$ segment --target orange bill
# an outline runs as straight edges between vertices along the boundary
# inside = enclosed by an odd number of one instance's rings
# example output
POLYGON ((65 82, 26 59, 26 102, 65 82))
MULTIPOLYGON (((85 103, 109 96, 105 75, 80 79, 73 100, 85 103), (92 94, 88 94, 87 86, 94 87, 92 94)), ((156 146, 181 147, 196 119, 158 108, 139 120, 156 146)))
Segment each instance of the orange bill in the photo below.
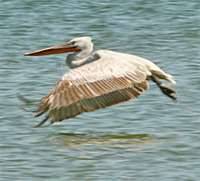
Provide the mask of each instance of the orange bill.
POLYGON ((62 53, 75 52, 79 51, 82 49, 78 49, 72 42, 69 42, 62 44, 55 46, 54 46, 40 50, 29 53, 25 53, 24 56, 36 56, 49 55, 62 53))

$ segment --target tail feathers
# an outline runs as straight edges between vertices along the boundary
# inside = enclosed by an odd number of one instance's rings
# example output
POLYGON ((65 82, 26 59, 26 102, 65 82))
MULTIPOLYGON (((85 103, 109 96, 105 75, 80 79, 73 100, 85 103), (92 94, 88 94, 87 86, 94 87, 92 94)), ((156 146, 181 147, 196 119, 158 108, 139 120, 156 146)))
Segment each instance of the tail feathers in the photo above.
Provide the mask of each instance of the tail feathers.
POLYGON ((175 81, 173 76, 169 74, 164 73, 166 74, 166 79, 172 83, 175 84, 177 84, 177 82, 175 81))
POLYGON ((151 70, 151 73, 160 79, 164 79, 174 84, 177 84, 176 81, 175 81, 173 76, 169 74, 166 73, 160 69, 160 71, 156 70, 151 70))

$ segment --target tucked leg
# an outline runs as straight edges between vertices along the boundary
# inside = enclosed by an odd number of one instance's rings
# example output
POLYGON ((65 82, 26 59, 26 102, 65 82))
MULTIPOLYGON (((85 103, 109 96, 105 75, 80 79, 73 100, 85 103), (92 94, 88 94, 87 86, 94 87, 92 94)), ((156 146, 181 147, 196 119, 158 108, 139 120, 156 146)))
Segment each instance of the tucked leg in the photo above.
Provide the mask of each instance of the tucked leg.
POLYGON ((177 97, 176 97, 173 95, 177 93, 175 89, 173 89, 171 84, 166 84, 161 82, 155 75, 151 75, 150 78, 151 76, 152 81, 156 83, 164 94, 173 99, 177 101, 178 101, 177 97))

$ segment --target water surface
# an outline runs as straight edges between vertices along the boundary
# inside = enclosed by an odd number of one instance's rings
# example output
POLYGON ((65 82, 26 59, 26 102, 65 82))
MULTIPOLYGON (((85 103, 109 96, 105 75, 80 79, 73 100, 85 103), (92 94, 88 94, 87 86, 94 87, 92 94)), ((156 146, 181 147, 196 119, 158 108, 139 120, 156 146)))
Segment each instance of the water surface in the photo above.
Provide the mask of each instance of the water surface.
MULTIPOLYGON (((1 0, 0 31, 1 66, 0 79, 1 83, 0 112, 1 128, 1 165, 0 180, 7 180, 138 180, 199 180, 199 145, 200 135, 199 128, 200 116, 199 112, 200 108, 199 93, 200 84, 199 53, 199 1, 186 1, 186 0, 174 2, 170 1, 118 1, 108 2, 103 0, 87 1, 65 1, 57 0, 33 1, 1 0), (24 112, 17 107, 21 103, 16 97, 16 93, 20 93, 30 99, 39 99, 49 92, 62 75, 70 69, 65 64, 65 54, 40 57, 23 57, 24 53, 63 43, 79 36, 92 36, 95 45, 94 49, 107 49, 115 51, 134 54, 151 60, 168 73, 173 75, 178 83, 175 87, 179 94, 179 103, 177 104, 162 94, 155 84, 150 83, 150 89, 142 94, 140 98, 108 108, 89 113, 85 113, 75 118, 51 125, 38 128, 33 128, 43 118, 33 118, 31 113, 24 112)), ((28 106, 27 109, 34 110, 33 106, 28 106)))

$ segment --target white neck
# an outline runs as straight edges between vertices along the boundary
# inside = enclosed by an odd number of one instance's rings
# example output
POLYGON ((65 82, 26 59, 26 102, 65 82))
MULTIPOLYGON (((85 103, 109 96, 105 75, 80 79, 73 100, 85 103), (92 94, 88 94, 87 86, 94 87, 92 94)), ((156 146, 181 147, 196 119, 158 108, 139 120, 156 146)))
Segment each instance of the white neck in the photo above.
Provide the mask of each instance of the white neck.
POLYGON ((88 46, 90 47, 86 47, 81 50, 82 51, 74 52, 73 54, 69 54, 67 57, 66 62, 69 68, 73 69, 74 68, 81 66, 90 62, 91 62, 91 59, 88 59, 88 57, 92 51, 93 50, 93 46, 88 46))

